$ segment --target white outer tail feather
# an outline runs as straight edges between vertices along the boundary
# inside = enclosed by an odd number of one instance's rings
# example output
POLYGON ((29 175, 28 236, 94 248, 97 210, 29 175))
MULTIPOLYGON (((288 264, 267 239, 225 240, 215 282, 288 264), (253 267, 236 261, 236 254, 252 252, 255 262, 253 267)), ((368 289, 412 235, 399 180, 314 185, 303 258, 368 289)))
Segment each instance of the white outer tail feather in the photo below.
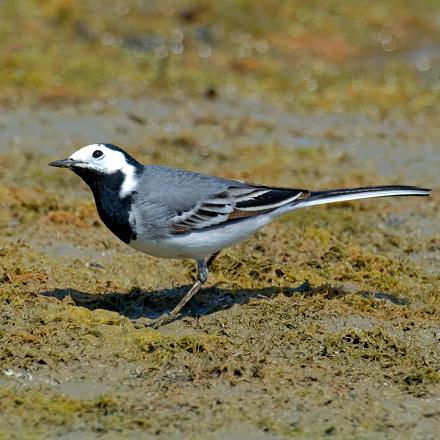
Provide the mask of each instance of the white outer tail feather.
POLYGON ((412 187, 403 188, 364 189, 366 190, 353 188, 355 189, 340 190, 347 192, 338 194, 338 190, 334 191, 330 190, 326 198, 325 191, 317 193, 311 193, 310 197, 294 205, 294 209, 324 204, 347 201, 369 198, 397 196, 429 196, 432 190, 412 187))

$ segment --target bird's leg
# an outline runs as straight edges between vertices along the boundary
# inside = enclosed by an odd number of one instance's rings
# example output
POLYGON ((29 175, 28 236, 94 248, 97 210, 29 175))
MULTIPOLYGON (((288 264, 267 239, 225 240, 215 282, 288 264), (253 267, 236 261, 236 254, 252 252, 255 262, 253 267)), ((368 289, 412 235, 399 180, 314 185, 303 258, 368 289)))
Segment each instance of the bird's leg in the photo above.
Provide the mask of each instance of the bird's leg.
POLYGON ((167 323, 172 321, 178 315, 181 310, 187 303, 200 289, 203 285, 207 281, 209 272, 208 270, 208 266, 214 259, 218 253, 211 256, 208 260, 208 263, 206 263, 204 258, 197 258, 197 280, 191 288, 177 305, 170 313, 159 318, 153 323, 153 328, 157 328, 167 323))

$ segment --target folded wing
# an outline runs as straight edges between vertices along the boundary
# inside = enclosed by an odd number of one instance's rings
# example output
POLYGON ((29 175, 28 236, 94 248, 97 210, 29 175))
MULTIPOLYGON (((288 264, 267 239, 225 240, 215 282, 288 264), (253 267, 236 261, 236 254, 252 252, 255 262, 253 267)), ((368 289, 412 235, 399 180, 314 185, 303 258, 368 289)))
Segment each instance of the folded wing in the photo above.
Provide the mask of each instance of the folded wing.
POLYGON ((173 229, 175 233, 184 233, 194 230, 199 230, 249 217, 260 215, 266 213, 307 197, 310 193, 304 190, 296 189, 249 185, 244 187, 238 187, 230 186, 224 191, 197 203, 192 209, 182 212, 178 212, 172 219, 173 229))

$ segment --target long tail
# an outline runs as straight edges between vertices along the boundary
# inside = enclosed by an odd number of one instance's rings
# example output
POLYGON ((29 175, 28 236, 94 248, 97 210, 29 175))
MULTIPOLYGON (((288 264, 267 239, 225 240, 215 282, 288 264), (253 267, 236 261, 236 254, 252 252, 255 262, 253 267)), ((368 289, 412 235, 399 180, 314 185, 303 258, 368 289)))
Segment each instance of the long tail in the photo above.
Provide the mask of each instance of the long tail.
POLYGON ((305 207, 323 204, 346 201, 368 198, 398 196, 429 196, 431 193, 431 189, 428 189, 411 186, 404 186, 399 185, 395 186, 379 186, 341 189, 311 192, 309 196, 295 204, 295 209, 305 207))

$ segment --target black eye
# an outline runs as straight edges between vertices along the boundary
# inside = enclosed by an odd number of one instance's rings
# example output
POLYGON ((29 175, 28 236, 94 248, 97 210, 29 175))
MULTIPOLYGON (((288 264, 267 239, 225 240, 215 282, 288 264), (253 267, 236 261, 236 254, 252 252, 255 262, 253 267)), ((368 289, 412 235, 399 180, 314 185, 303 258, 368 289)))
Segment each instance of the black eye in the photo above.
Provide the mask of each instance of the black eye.
POLYGON ((95 158, 98 158, 102 156, 103 154, 104 153, 100 150, 95 150, 92 155, 94 159, 95 158))

